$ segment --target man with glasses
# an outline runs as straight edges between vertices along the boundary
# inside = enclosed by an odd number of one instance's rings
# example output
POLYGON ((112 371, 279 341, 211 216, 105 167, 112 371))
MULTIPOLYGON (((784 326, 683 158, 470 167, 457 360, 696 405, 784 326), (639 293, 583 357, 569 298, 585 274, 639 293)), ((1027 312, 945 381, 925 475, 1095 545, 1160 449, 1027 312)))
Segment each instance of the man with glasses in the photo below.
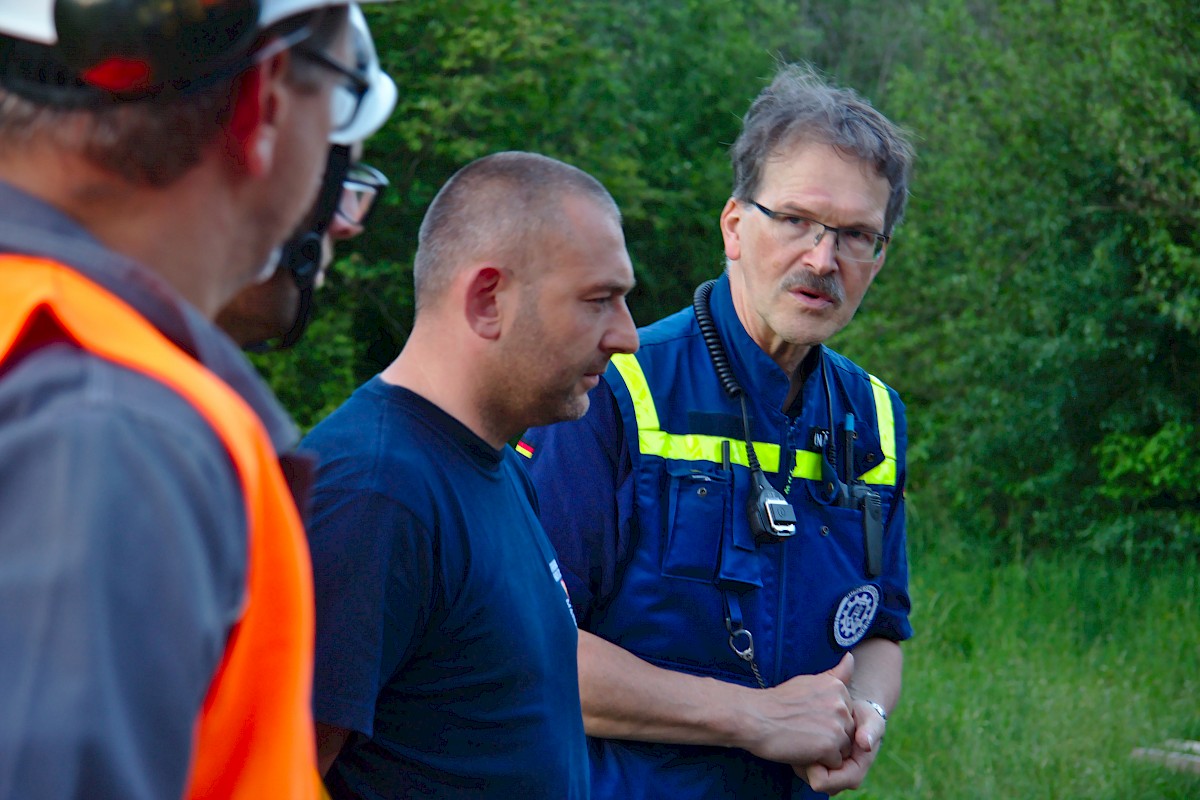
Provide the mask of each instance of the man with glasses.
POLYGON ((271 440, 295 439, 294 427, 234 344, 211 323, 218 309, 268 268, 314 200, 332 130, 352 126, 365 80, 351 69, 346 0, 0 0, 0 309, 0 654, 0 795, 27 798, 318 797, 310 696, 313 636, 311 573, 300 518, 271 440))
POLYGON ((581 625, 578 663, 595 798, 672 798, 817 797, 860 785, 876 756, 901 684, 900 641, 910 636, 903 496, 906 434, 903 406, 893 390, 823 343, 850 321, 879 269, 905 205, 912 153, 904 134, 853 92, 829 87, 809 67, 789 66, 754 100, 732 152, 734 189, 719 218, 727 264, 724 275, 699 287, 693 306, 643 329, 637 356, 615 356, 583 419, 527 432, 520 445, 537 488, 544 525, 554 542, 581 625))
POLYGON ((267 279, 244 289, 216 318, 217 324, 244 349, 287 348, 299 341, 313 316, 315 291, 323 284, 325 272, 332 260, 334 243, 360 236, 389 181, 376 169, 359 161, 365 140, 384 124, 396 105, 397 91, 394 81, 381 69, 367 23, 359 7, 351 7, 350 20, 355 56, 355 74, 364 77, 367 87, 360 100, 353 124, 332 134, 320 191, 304 225, 285 243, 278 266, 267 279))

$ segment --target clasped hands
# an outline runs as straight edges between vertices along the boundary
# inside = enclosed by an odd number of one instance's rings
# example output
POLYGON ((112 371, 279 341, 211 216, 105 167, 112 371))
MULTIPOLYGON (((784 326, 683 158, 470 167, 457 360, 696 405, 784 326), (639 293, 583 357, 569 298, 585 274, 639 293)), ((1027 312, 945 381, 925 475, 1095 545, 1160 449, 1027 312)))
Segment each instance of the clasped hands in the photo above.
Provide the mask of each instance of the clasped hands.
POLYGON ((760 757, 787 764, 815 790, 831 794, 860 787, 876 756, 885 731, 886 722, 866 698, 854 699, 849 691, 854 671, 854 656, 848 652, 835 667, 817 675, 801 675, 765 690, 758 690, 756 714, 761 724, 758 736, 746 748, 760 757))

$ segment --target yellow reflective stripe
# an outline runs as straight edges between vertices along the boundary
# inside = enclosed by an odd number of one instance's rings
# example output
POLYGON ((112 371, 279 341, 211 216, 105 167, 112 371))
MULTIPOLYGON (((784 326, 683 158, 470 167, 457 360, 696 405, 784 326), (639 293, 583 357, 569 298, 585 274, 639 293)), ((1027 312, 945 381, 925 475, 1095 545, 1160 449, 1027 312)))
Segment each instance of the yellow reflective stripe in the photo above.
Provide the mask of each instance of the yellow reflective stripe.
POLYGON ((816 452, 801 450, 796 450, 796 462, 792 471, 792 475, 799 478, 817 480, 821 478, 821 455, 816 452))
POLYGON ((883 458, 881 463, 863 475, 862 479, 869 484, 896 485, 895 432, 894 413, 891 399, 886 385, 873 375, 869 375, 874 398, 878 423, 878 430, 883 458))
POLYGON ((653 398, 641 366, 633 354, 613 354, 611 361, 623 378, 633 404, 639 431, 660 431, 660 425, 653 398))
MULTIPOLYGON (((722 444, 728 442, 730 463, 749 468, 749 461, 745 442, 716 436, 696 434, 671 434, 660 431, 639 431, 639 451, 644 455, 650 455, 675 460, 723 464, 722 444)), ((820 454, 802 450, 796 452, 796 463, 792 470, 792 476, 808 479, 818 479, 820 475, 820 454)), ((761 442, 753 442, 755 453, 761 467, 766 472, 779 472, 781 448, 777 445, 761 442)))
MULTIPOLYGON (((634 355, 616 354, 610 360, 622 377, 633 404, 639 435, 639 450, 641 454, 682 461, 702 462, 718 465, 723 464, 722 443, 729 442, 729 463, 749 467, 746 443, 717 436, 698 434, 673 434, 662 431, 653 397, 640 364, 634 355)), ((894 435, 891 401, 885 386, 872 376, 872 384, 880 427, 881 442, 885 461, 862 477, 868 483, 895 484, 894 435)), ((799 478, 815 480, 821 478, 821 455, 816 452, 797 450, 792 475, 799 478)), ((779 472, 781 449, 777 444, 754 442, 753 446, 760 465, 765 472, 779 472)))

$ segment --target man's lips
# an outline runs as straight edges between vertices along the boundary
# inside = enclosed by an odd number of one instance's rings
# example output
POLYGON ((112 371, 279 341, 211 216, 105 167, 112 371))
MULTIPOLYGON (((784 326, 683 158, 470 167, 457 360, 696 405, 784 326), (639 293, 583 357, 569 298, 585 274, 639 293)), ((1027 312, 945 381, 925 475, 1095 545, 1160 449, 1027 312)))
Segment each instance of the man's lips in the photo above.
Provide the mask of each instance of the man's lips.
POLYGON ((598 366, 600 367, 590 369, 583 374, 583 381, 589 385, 589 388, 593 387, 599 383, 600 377, 607 371, 607 361, 605 364, 598 366))
POLYGON ((607 358, 602 362, 591 366, 589 369, 585 371, 585 375, 589 377, 594 376, 598 377, 604 375, 608 368, 610 362, 607 358))
POLYGON ((824 308, 837 305, 837 301, 832 297, 822 292, 815 291, 808 288, 795 288, 788 291, 791 295, 805 306, 815 308, 824 308))

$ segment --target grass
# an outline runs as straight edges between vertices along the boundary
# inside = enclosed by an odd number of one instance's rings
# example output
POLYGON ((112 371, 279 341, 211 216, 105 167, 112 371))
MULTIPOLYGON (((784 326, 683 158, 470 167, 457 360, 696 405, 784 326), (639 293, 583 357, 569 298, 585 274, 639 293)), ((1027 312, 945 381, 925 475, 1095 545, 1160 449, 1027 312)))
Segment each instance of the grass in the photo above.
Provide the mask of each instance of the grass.
POLYGON ((1034 798, 1151 800, 1200 798, 1200 777, 1131 759, 1131 750, 1176 738, 1200 739, 1200 581, 1195 560, 1137 565, 1055 554, 997 566, 989 553, 974 553, 965 548, 928 547, 912 556, 913 623, 918 635, 906 647, 904 694, 890 721, 886 744, 859 797, 863 800, 986 798, 1034 798))

